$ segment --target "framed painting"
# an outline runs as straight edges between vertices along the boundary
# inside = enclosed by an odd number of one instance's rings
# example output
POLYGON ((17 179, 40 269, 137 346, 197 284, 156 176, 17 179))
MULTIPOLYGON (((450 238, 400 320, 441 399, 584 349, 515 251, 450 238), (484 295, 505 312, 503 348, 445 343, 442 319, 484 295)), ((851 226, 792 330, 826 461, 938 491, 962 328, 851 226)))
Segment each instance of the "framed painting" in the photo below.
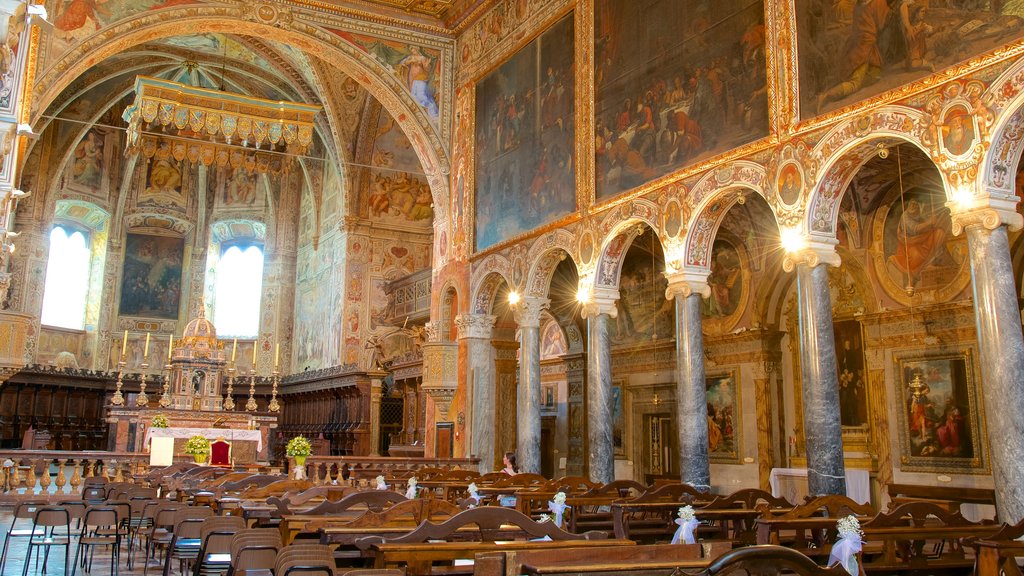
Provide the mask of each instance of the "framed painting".
POLYGON ((708 452, 710 461, 722 463, 738 463, 740 458, 740 407, 739 392, 735 370, 723 373, 705 376, 708 434, 709 447, 708 452))
POLYGON ((120 301, 120 314, 125 315, 164 319, 177 319, 179 314, 184 239, 182 238, 128 233, 126 239, 120 301))
POLYGON ((575 175, 574 20, 571 13, 556 23, 476 85, 476 159, 475 248, 480 251, 571 213, 576 209, 575 175))
POLYGON ((901 463, 903 471, 935 472, 988 473, 983 451, 983 424, 979 416, 977 383, 974 377, 972 352, 968 349, 954 353, 896 358, 896 398, 900 398, 899 421, 899 434, 901 446, 901 463))
POLYGON ((86 133, 75 147, 73 155, 68 164, 64 182, 65 188, 70 191, 85 193, 105 200, 109 193, 109 172, 112 166, 112 152, 116 138, 112 138, 110 132, 99 128, 93 128, 86 133))
POLYGON ((853 427, 866 427, 868 423, 868 401, 867 392, 868 388, 864 366, 864 353, 860 322, 856 320, 843 320, 833 322, 839 387, 841 422, 844 430, 853 427))

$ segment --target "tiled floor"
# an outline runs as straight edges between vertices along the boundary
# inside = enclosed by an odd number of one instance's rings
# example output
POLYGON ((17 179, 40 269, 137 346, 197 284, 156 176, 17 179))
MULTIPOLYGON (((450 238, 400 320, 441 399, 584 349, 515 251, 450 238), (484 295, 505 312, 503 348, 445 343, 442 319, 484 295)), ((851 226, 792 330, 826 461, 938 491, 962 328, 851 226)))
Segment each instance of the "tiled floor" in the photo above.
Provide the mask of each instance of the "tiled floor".
MULTIPOLYGON (((66 576, 72 573, 71 561, 74 557, 77 538, 73 538, 68 561, 68 571, 64 570, 64 547, 55 548, 51 551, 47 569, 43 572, 41 562, 37 563, 34 557, 29 564, 28 574, 34 576, 66 576)), ((25 565, 27 544, 24 538, 15 538, 7 551, 6 558, 1 576, 22 576, 25 565)), ((88 574, 101 576, 110 575, 110 551, 106 548, 98 548, 94 557, 92 569, 88 574)), ((126 566, 127 549, 126 544, 122 551, 119 574, 123 576, 139 576, 143 575, 142 554, 138 554, 133 570, 128 570, 126 566)), ((0 512, 0 547, 10 527, 13 516, 10 508, 2 508, 0 512)), ((148 571, 149 576, 161 576, 162 566, 151 564, 148 571)), ((29 528, 31 524, 27 521, 19 521, 19 527, 29 528)), ((75 575, 85 574, 80 565, 75 575)), ((179 574, 176 570, 172 574, 179 574)))

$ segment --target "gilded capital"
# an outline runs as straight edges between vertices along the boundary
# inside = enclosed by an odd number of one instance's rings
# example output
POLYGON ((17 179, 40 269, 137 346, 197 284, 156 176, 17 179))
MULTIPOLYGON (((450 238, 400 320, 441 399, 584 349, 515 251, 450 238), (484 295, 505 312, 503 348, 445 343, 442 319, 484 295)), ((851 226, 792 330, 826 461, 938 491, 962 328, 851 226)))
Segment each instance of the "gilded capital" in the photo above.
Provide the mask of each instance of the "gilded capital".
POLYGON ((616 306, 618 298, 596 297, 581 304, 581 314, 584 319, 603 314, 606 314, 613 318, 617 317, 618 310, 616 306))
POLYGON ((988 230, 994 230, 1000 226, 1005 225, 1014 230, 1019 230, 1024 224, 1024 217, 1012 208, 998 207, 990 205, 985 207, 973 209, 961 212, 952 212, 951 217, 951 227, 954 235, 960 235, 966 228, 979 225, 988 230))
POLYGON ((791 272, 799 265, 804 264, 811 268, 824 264, 839 267, 841 263, 841 259, 835 248, 838 240, 831 240, 829 241, 812 241, 798 250, 787 253, 783 260, 783 270, 786 272, 791 272))
POLYGON ((458 332, 458 339, 469 338, 491 339, 496 317, 492 315, 476 314, 464 314, 455 317, 455 322, 458 332))
POLYGON ((672 273, 666 272, 665 276, 668 281, 668 286, 665 293, 666 299, 673 300, 678 294, 685 298, 692 294, 698 294, 704 298, 710 297, 711 291, 707 280, 710 274, 710 270, 703 268, 686 268, 681 271, 672 273))
POLYGON ((550 299, 535 297, 523 297, 514 307, 514 318, 521 328, 539 327, 539 321, 541 312, 549 308, 551 303, 550 299))

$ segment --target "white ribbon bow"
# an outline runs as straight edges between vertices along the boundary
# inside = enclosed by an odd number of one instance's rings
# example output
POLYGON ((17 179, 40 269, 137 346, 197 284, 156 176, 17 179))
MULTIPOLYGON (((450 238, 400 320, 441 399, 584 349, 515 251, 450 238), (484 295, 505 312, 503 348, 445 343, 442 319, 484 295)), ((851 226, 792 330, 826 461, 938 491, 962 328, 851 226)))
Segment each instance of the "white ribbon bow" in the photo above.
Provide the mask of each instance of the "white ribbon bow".
POLYGON ((688 544, 695 544, 694 531, 700 522, 696 519, 689 520, 685 520, 681 518, 677 518, 675 522, 679 527, 676 531, 670 544, 677 544, 681 543, 688 544))
POLYGON ((376 486, 376 490, 387 490, 388 488, 387 484, 381 479, 378 479, 377 482, 376 486))
POLYGON ((548 501, 548 510, 554 514, 554 522, 558 527, 562 528, 563 517, 564 511, 571 507, 564 504, 565 503, 560 504, 553 501, 548 501))
POLYGON ((828 562, 828 566, 840 565, 850 574, 856 576, 858 573, 858 567, 856 554, 862 550, 862 538, 857 534, 852 533, 850 534, 845 534, 833 545, 828 562))

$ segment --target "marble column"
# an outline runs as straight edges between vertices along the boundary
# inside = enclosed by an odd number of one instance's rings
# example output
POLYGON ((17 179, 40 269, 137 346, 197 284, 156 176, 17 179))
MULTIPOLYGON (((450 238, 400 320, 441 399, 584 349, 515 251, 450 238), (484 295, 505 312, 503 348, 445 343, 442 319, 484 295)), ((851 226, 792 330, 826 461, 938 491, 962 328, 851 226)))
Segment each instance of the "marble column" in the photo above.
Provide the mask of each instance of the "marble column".
POLYGON ((589 477, 592 481, 607 484, 615 479, 613 435, 613 412, 612 379, 610 356, 609 320, 616 315, 615 298, 597 299, 583 305, 582 312, 588 323, 587 358, 587 416, 589 477))
POLYGON ((540 409, 541 396, 540 375, 540 350, 539 321, 541 312, 550 306, 550 299, 526 296, 516 304, 514 312, 520 331, 519 381, 517 392, 517 459, 520 471, 539 474, 541 469, 540 454, 541 426, 540 409))
POLYGON ((787 255, 783 268, 787 271, 797 270, 797 295, 804 426, 808 475, 808 491, 811 496, 846 495, 845 468, 841 429, 836 358, 832 314, 827 268, 824 264, 838 265, 839 259, 833 248, 829 247, 809 248, 794 255, 787 255))
POLYGON ((466 314, 455 317, 459 340, 465 342, 466 350, 466 365, 467 385, 471 391, 471 419, 469 443, 469 455, 480 459, 479 470, 483 474, 494 470, 495 436, 495 402, 496 390, 495 351, 491 343, 492 332, 496 320, 495 316, 478 314, 466 314))
POLYGON ((711 490, 710 469, 708 451, 708 430, 701 305, 702 296, 710 292, 704 274, 703 278, 684 280, 670 278, 666 297, 675 300, 676 341, 676 379, 677 427, 681 481, 701 490, 711 490))
POLYGON ((1024 345, 1015 283, 1006 226, 1001 224, 993 210, 974 215, 954 216, 954 233, 966 227, 971 268, 976 322, 987 426, 990 433, 998 435, 998 441, 990 442, 996 498, 1000 521, 1013 524, 1024 518, 1024 420, 1020 419, 1024 411, 1024 345))

